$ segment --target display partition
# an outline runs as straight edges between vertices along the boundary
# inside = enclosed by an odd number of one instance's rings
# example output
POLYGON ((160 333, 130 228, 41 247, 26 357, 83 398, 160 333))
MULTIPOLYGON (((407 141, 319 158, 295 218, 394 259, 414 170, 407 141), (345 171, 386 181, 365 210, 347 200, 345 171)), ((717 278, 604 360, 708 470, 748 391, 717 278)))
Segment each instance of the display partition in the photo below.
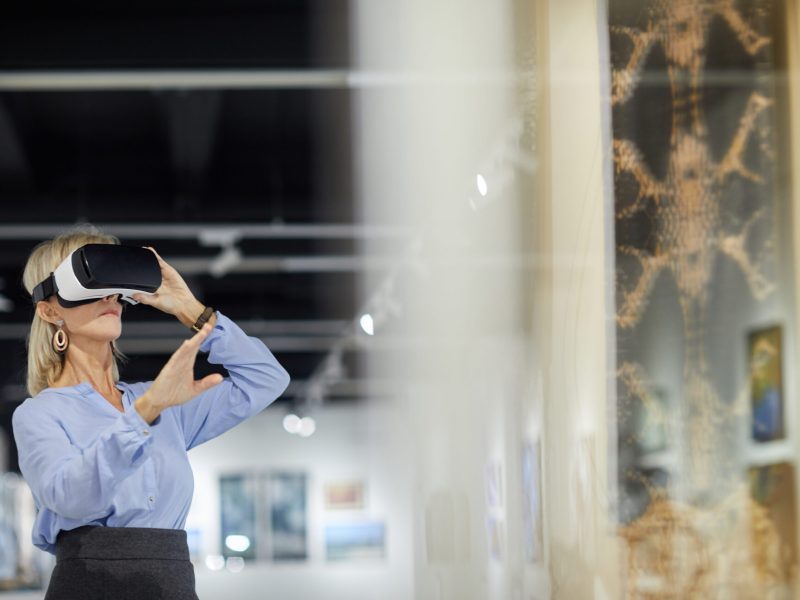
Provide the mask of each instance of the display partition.
MULTIPOLYGON (((787 50, 795 42, 783 2, 761 1, 748 3, 612 0, 607 4, 611 73, 611 149, 614 189, 614 290, 616 410, 608 427, 616 432, 615 512, 622 555, 622 583, 626 597, 734 597, 783 597, 796 585, 797 531, 795 482, 796 446, 795 372, 797 328, 794 191, 789 179, 792 116, 785 86, 787 50)), ((788 80, 796 86, 790 64, 788 80)))
POLYGON ((524 590, 530 597, 577 598, 619 598, 619 547, 615 523, 610 519, 615 501, 615 481, 607 476, 614 468, 614 423, 608 419, 614 408, 616 381, 607 377, 614 367, 613 285, 613 201, 609 151, 610 123, 606 99, 609 82, 607 31, 597 24, 605 21, 604 8, 593 1, 553 2, 537 3, 537 73, 541 82, 537 156, 539 163, 534 204, 536 213, 530 224, 537 266, 533 280, 531 378, 536 392, 528 396, 525 406, 541 432, 543 561, 526 567, 524 590))

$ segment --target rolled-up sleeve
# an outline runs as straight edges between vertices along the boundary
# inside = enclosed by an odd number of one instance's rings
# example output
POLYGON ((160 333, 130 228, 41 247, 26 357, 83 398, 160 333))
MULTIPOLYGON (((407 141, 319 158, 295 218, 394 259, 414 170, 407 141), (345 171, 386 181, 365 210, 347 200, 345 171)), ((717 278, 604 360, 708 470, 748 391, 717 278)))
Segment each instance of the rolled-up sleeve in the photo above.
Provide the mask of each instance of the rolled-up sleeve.
POLYGON ((200 350, 208 353, 208 363, 224 365, 229 374, 221 383, 177 408, 183 432, 187 450, 219 435, 263 410, 281 395, 289 384, 290 376, 260 339, 248 336, 232 321, 218 312, 216 324, 213 331, 203 343, 200 350))
POLYGON ((141 466, 146 459, 152 440, 149 427, 136 410, 123 413, 87 447, 79 448, 72 444, 55 410, 34 410, 23 404, 13 414, 12 423, 18 450, 20 470, 31 488, 38 505, 71 519, 91 520, 107 515, 117 485, 141 466))

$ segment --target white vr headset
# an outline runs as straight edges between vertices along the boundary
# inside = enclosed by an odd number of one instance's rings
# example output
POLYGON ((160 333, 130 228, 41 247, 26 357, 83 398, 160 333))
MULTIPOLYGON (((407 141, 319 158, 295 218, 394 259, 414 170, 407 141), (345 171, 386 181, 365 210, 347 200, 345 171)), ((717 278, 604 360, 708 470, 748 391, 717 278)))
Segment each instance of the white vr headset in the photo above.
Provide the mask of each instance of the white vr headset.
POLYGON ((60 305, 69 308, 93 302, 108 296, 119 294, 121 300, 133 305, 138 303, 132 298, 133 294, 154 294, 161 284, 161 270, 154 253, 144 248, 111 244, 87 244, 72 252, 48 277, 34 288, 32 295, 34 303, 55 295, 60 305))

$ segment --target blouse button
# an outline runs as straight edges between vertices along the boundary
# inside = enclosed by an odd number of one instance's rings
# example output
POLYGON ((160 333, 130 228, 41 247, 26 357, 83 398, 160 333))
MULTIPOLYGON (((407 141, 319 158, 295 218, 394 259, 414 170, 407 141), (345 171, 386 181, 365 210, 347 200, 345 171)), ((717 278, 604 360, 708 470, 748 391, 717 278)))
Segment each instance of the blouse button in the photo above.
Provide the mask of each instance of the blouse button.
POLYGON ((145 429, 142 431, 143 435, 148 436, 150 432, 149 429, 145 429))
POLYGON ((154 495, 153 497, 152 495, 148 497, 148 501, 151 503, 155 502, 154 501, 154 495))

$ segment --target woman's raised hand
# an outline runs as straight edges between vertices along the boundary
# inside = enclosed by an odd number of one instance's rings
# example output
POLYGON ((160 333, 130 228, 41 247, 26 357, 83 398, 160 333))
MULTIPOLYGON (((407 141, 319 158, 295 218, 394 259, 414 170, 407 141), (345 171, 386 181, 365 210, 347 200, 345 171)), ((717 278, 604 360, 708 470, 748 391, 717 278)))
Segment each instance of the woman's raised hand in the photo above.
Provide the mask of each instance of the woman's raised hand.
POLYGON ((184 403, 221 382, 223 378, 220 374, 211 374, 199 380, 195 380, 193 370, 196 357, 202 343, 213 329, 208 322, 202 329, 191 338, 185 341, 181 345, 172 355, 144 395, 137 399, 133 405, 147 423, 152 423, 164 409, 184 403))
MULTIPOLYGON (((197 300, 182 277, 175 268, 170 265, 151 247, 145 247, 155 255, 161 271, 162 281, 161 285, 153 295, 141 294, 134 294, 133 298, 142 304, 151 306, 176 317, 187 327, 191 327, 204 310, 205 306, 197 300)), ((215 319, 212 315, 211 323, 215 323, 215 319)))

